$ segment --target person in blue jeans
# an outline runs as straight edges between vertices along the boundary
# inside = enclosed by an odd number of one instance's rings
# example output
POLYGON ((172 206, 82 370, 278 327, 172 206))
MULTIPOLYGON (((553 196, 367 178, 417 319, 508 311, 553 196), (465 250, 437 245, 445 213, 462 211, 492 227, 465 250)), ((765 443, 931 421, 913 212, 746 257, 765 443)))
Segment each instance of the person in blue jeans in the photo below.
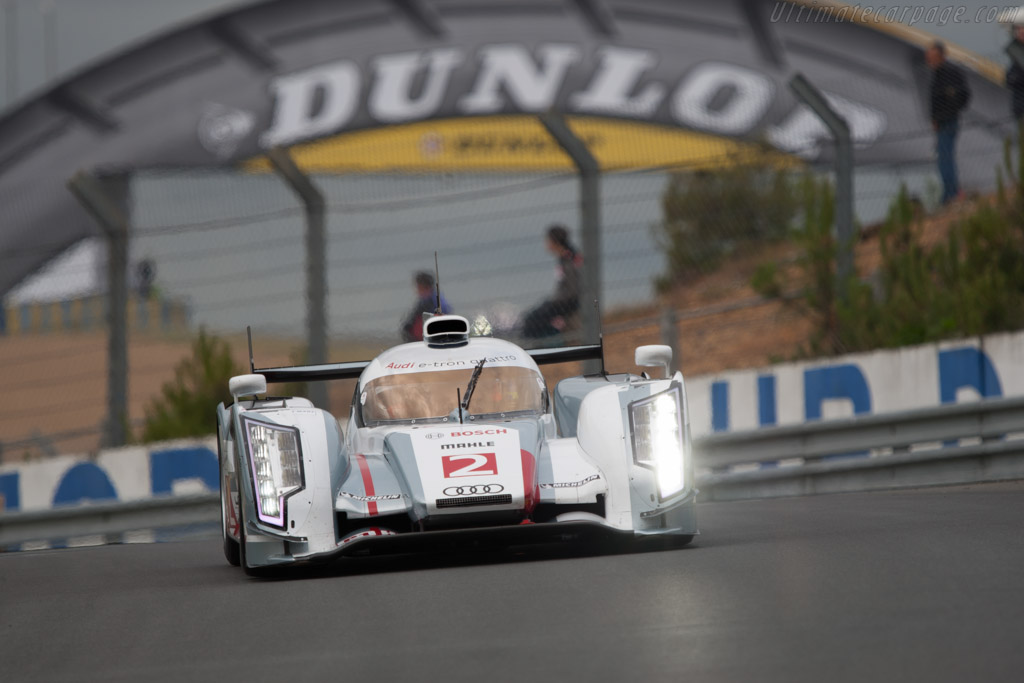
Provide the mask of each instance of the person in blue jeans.
POLYGON ((926 62, 933 72, 930 93, 930 112, 933 128, 936 133, 938 167, 943 186, 942 203, 946 204, 958 197, 960 193, 955 154, 955 145, 958 132, 960 114, 966 107, 970 99, 970 91, 962 71, 946 59, 946 49, 943 43, 936 41, 927 50, 925 54, 926 62))

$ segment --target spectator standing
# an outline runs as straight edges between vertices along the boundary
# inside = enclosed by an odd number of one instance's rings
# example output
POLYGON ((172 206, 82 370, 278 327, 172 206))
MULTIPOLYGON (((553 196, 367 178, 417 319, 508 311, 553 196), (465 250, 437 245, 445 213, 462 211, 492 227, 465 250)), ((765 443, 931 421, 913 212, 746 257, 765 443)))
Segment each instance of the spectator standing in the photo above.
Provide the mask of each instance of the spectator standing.
POLYGON ((138 296, 144 301, 148 301, 154 296, 155 292, 154 283, 156 271, 156 267, 153 261, 148 258, 139 261, 136 267, 136 281, 138 296))
POLYGON ((960 193, 955 155, 955 145, 959 127, 959 116, 970 100, 970 91, 962 71, 946 59, 946 49, 943 43, 936 41, 927 50, 925 54, 926 62, 933 72, 930 93, 930 111, 932 123, 936 136, 938 166, 943 185, 942 203, 946 204, 958 197, 960 193))
MULTIPOLYGON (((1017 64, 1016 60, 1011 60, 1011 64, 1006 73, 1006 85, 1011 93, 1011 110, 1015 120, 1019 125, 1024 115, 1024 68, 1017 64)), ((1012 27, 1013 42, 1024 47, 1024 25, 1019 25, 1015 23, 1012 27)), ((1024 24, 1024 16, 1019 20, 1024 24)))
MULTIPOLYGON (((413 282, 417 297, 416 302, 404 320, 400 330, 404 342, 423 341, 423 314, 436 312, 437 304, 437 295, 434 276, 426 271, 420 271, 414 274, 413 282)), ((442 294, 440 300, 441 314, 450 314, 453 310, 442 294)))
POLYGON ((554 294, 529 311, 524 318, 523 335, 529 338, 538 338, 555 335, 564 330, 566 326, 566 317, 576 312, 579 308, 581 255, 570 242, 568 230, 564 226, 556 224, 549 227, 546 236, 546 249, 557 258, 556 271, 556 282, 554 294))

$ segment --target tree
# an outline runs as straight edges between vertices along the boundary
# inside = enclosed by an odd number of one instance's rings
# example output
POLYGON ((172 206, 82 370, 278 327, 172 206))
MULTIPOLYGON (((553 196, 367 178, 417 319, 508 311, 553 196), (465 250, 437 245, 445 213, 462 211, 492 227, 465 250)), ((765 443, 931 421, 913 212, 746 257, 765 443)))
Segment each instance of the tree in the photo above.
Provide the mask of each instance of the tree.
POLYGON ((175 379, 164 384, 161 390, 161 396, 147 405, 143 437, 144 442, 194 436, 204 436, 215 431, 213 417, 215 406, 221 402, 230 403, 232 398, 229 392, 228 383, 230 378, 243 372, 233 359, 229 343, 201 329, 193 344, 191 357, 181 361, 175 368, 175 379))

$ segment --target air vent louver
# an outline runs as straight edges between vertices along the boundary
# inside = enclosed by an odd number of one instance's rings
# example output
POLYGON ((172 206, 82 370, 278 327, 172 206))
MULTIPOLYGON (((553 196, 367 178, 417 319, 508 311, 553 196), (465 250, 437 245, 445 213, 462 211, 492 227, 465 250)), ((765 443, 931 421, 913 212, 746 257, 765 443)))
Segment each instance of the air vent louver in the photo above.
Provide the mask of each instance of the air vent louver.
POLYGON ((437 508, 469 507, 496 505, 504 505, 511 504, 512 500, 511 494, 501 494, 497 495, 489 495, 462 497, 446 498, 435 499, 437 508))

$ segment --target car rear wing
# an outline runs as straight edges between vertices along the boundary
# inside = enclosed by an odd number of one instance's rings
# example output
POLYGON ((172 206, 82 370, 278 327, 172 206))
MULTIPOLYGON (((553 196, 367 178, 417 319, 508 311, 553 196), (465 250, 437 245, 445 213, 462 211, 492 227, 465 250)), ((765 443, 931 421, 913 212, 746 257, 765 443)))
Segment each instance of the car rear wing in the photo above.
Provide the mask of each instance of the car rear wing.
MULTIPOLYGON (((264 368, 258 369, 253 366, 250 341, 250 368, 252 373, 263 375, 268 383, 301 382, 358 378, 371 361, 356 361, 315 365, 264 368)), ((526 351, 538 365, 542 365, 589 360, 601 360, 603 369, 603 343, 596 344, 549 348, 539 348, 526 351)))

